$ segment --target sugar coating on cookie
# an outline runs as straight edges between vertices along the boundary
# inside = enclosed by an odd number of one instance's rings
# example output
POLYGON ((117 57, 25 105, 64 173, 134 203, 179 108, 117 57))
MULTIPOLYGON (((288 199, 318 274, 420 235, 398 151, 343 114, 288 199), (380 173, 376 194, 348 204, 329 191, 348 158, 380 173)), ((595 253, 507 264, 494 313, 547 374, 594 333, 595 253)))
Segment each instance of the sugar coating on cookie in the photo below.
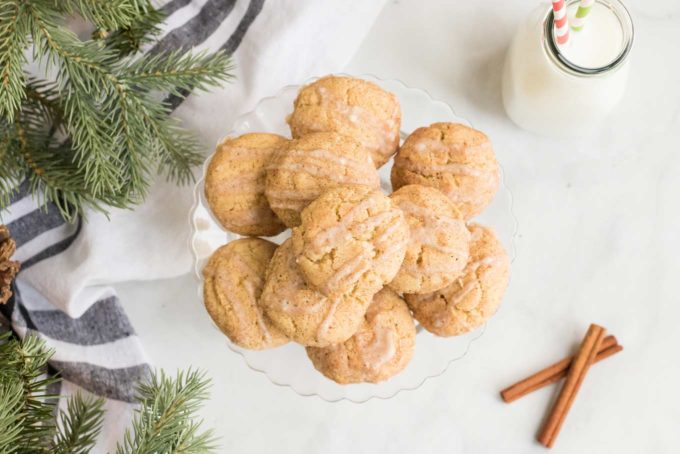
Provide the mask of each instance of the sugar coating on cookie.
POLYGON ((389 197, 404 213, 410 229, 410 239, 405 258, 399 271, 389 286, 400 293, 429 293, 442 288, 454 281, 463 270, 469 258, 470 234, 464 221, 460 219, 452 202, 446 196, 436 189, 419 185, 406 185, 395 192, 389 197))
POLYGON ((292 248, 292 241, 288 238, 276 251, 267 272, 266 281, 260 301, 270 319, 287 337, 302 345, 323 347, 345 341, 356 332, 371 301, 370 297, 362 300, 352 295, 339 295, 329 298, 308 286, 298 268, 292 248))
POLYGON ((275 134, 261 133, 250 133, 234 138, 228 138, 219 145, 208 166, 205 182, 205 195, 211 211, 224 228, 241 235, 270 236, 278 234, 286 228, 270 208, 264 193, 265 187, 266 167, 272 155, 287 145, 288 139, 275 134))
POLYGON ((326 191, 303 211, 301 225, 293 230, 292 240, 297 262, 308 283, 326 295, 349 294, 364 298, 370 298, 395 276, 401 266, 409 240, 409 230, 403 212, 394 205, 391 200, 378 190, 362 187, 340 187, 326 191))
POLYGON ((300 137, 312 132, 331 131, 357 138, 371 153, 376 167, 382 166, 397 150, 399 143, 399 132, 401 120, 401 112, 399 103, 395 95, 384 90, 374 83, 360 79, 340 76, 327 76, 303 87, 300 91, 294 104, 294 110, 287 120, 293 137, 300 137))
POLYGON ((405 295, 405 298, 415 317, 425 329, 439 336, 454 336, 466 333, 480 326, 494 314, 501 302, 509 280, 509 259, 501 243, 491 229, 477 224, 471 224, 469 228, 472 235, 469 261, 460 277, 450 285, 434 293, 419 295, 405 295))
POLYGON ((418 184, 437 188, 450 198, 455 205, 461 217, 467 220, 481 212, 491 201, 498 190, 500 179, 499 167, 491 143, 485 134, 462 124, 450 123, 435 123, 427 127, 418 128, 405 140, 396 157, 391 175, 392 186, 395 190, 407 184, 418 184))
POLYGON ((416 334, 414 323, 406 303, 393 291, 386 288, 376 294, 366 313, 363 321, 357 332, 345 342, 324 348, 307 347, 307 353, 315 368, 330 379, 342 384, 366 382, 376 383, 388 379, 403 370, 411 360, 414 351, 416 334))
POLYGON ((244 348, 259 350, 278 346, 287 342, 287 338, 277 329, 265 315, 259 303, 259 299, 264 285, 264 278, 268 264, 276 249, 276 245, 266 240, 255 238, 246 238, 233 241, 215 251, 210 258, 203 270, 204 282, 204 304, 209 314, 218 327, 236 344, 244 348))
POLYGON ((310 134, 290 142, 287 147, 276 154, 267 168, 266 187, 265 193, 271 207, 287 226, 294 227, 300 224, 300 212, 326 189, 343 185, 354 185, 378 188, 380 183, 379 176, 373 165, 369 152, 355 139, 332 132, 323 132, 310 134))

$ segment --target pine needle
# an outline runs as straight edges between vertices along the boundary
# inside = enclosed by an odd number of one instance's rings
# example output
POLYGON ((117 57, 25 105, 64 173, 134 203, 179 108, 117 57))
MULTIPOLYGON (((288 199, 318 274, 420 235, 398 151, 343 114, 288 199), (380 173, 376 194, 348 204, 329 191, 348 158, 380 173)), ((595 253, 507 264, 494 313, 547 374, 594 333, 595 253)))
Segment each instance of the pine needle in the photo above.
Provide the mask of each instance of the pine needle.
POLYGON ((58 431, 56 435, 52 452, 55 454, 86 454, 94 447, 98 434, 100 433, 103 421, 104 412, 103 408, 104 400, 100 398, 84 398, 81 394, 77 394, 69 399, 66 411, 60 411, 58 431))
POLYGON ((196 413, 206 398, 209 382, 201 371, 189 370, 185 373, 180 371, 175 378, 168 377, 165 373, 154 374, 148 383, 140 386, 138 391, 140 406, 133 420, 132 430, 126 430, 123 442, 118 445, 116 454, 183 453, 187 454, 215 452, 215 440, 211 430, 199 432, 200 424, 196 419, 196 413))
POLYGON ((33 195, 57 205, 63 217, 71 221, 89 208, 105 212, 110 207, 131 207, 143 201, 155 172, 159 172, 181 185, 193 180, 192 170, 201 160, 201 145, 194 135, 183 129, 162 100, 168 94, 184 96, 193 90, 205 90, 231 80, 231 58, 224 54, 189 53, 181 51, 155 55, 134 55, 142 45, 154 41, 163 15, 153 8, 148 0, 65 0, 32 1, 5 0, 0 3, 0 156, 0 210, 6 207, 17 181, 28 178, 33 195), (79 14, 99 28, 94 39, 82 41, 62 25, 66 14, 79 14), (56 74, 55 80, 44 80, 26 76, 24 54, 30 44, 36 61, 44 71, 56 74))
MULTIPOLYGON (((45 377, 45 367, 53 352, 45 347, 44 342, 36 336, 28 335, 22 340, 12 337, 10 333, 0 334, 0 426, 0 453, 5 454, 85 454, 92 450, 102 429, 104 413, 104 400, 100 398, 86 398, 79 394, 69 398, 66 408, 60 411, 56 421, 54 415, 57 396, 48 394, 47 387, 58 381, 58 377, 45 377)), ((120 454, 176 454, 209 453, 215 451, 215 439, 210 430, 201 431, 201 422, 197 417, 197 412, 206 398, 209 381, 201 371, 179 372, 173 379, 161 371, 152 374, 148 382, 139 386, 138 393, 139 404, 130 428, 126 430, 123 440, 118 444, 116 452, 120 454)))

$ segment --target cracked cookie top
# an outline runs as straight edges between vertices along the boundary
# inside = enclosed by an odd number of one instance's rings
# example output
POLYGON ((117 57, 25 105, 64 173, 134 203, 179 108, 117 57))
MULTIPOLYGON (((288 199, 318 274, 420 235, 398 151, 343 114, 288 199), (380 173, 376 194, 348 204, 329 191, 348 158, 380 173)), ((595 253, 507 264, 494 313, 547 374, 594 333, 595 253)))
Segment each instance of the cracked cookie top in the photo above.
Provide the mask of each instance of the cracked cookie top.
POLYGON ((470 234, 464 221, 460 219, 453 204, 446 196, 436 189, 419 185, 406 185, 395 192, 389 197, 404 213, 410 229, 410 240, 402 266, 394 279, 388 285, 399 293, 429 293, 442 288, 454 281, 463 270, 469 258, 470 234))
POLYGON ((409 240, 409 230, 403 212, 396 207, 390 199, 377 190, 364 187, 341 187, 326 191, 303 211, 301 225, 293 230, 293 248, 301 271, 308 283, 326 295, 351 294, 363 299, 370 298, 392 280, 401 266, 409 240))
POLYGON ((461 124, 453 123, 435 123, 427 127, 418 128, 406 138, 395 159, 391 175, 392 186, 395 190, 409 184, 418 184, 436 188, 449 197, 454 204, 461 218, 468 220, 482 211, 491 201, 498 190, 500 179, 499 167, 490 141, 484 133, 461 124))
POLYGON ((439 336, 453 336, 463 334, 480 326, 495 313, 501 302, 509 280, 509 257, 491 228, 472 223, 469 227, 471 234, 470 259, 462 273, 453 283, 442 289, 429 294, 414 295, 406 294, 405 298, 415 317, 425 329, 439 336))
POLYGON ((401 112, 399 103, 395 95, 368 81, 345 76, 326 76, 303 87, 300 91, 294 103, 294 110, 287 120, 294 138, 301 137, 312 132, 331 131, 357 138, 370 152, 376 167, 382 166, 397 150, 399 143, 399 131, 401 120, 401 112))
POLYGON ((286 148, 279 151, 273 158, 267 168, 266 187, 265 193, 272 209, 287 226, 292 227, 299 225, 301 211, 326 189, 343 185, 367 186, 373 188, 379 187, 379 176, 372 163, 369 152, 355 139, 332 132, 323 132, 310 134, 290 142, 286 148))
POLYGON ((307 347, 307 353, 315 368, 329 378, 341 384, 365 382, 374 383, 388 379, 404 369, 411 359, 414 351, 416 334, 413 319, 405 302, 392 290, 385 288, 375 295, 357 332, 345 342, 324 348, 307 347))
POLYGON ((253 349, 262 349, 275 347, 287 343, 287 339, 271 322, 265 315, 259 301, 264 284, 264 278, 267 266, 276 249, 276 245, 266 240, 255 238, 246 238, 233 241, 215 251, 210 258, 203 270, 204 280, 204 304, 209 314, 218 327, 236 344, 244 348, 253 349))
POLYGON ((267 314, 277 327, 289 338, 303 345, 323 347, 345 341, 355 333, 361 322, 371 299, 361 299, 351 294, 338 295, 328 298, 308 285, 298 268, 292 248, 292 240, 288 238, 276 251, 267 271, 265 286, 260 301, 267 314))
POLYGON ((264 193, 265 185, 266 167, 272 155, 287 145, 288 139, 275 134, 263 133, 250 133, 234 138, 228 138, 219 145, 208 167, 205 182, 205 194, 210 209, 221 225, 228 230, 242 235, 269 236, 278 234, 286 228, 270 208, 264 193))

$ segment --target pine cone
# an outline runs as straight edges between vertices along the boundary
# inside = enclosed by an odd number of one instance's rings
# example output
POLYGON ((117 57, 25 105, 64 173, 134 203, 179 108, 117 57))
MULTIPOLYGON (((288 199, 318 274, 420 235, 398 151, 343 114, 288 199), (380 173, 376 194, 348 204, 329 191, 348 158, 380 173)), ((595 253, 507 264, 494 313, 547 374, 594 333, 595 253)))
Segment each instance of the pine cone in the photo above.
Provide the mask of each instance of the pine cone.
POLYGON ((16 245, 14 241, 11 237, 8 230, 5 225, 0 225, 0 304, 6 303, 12 295, 11 290, 11 284, 20 268, 20 263, 15 261, 10 260, 16 249, 16 245))

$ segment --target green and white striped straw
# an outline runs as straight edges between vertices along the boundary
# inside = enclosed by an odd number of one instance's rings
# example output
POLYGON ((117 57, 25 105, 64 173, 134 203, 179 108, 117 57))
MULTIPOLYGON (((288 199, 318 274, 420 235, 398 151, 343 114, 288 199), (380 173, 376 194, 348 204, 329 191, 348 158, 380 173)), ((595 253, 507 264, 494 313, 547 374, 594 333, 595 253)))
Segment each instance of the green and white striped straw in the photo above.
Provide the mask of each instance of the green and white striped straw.
POLYGON ((577 32, 583 29, 587 15, 588 15, 595 0, 581 0, 575 16, 573 20, 570 23, 572 30, 577 32))

